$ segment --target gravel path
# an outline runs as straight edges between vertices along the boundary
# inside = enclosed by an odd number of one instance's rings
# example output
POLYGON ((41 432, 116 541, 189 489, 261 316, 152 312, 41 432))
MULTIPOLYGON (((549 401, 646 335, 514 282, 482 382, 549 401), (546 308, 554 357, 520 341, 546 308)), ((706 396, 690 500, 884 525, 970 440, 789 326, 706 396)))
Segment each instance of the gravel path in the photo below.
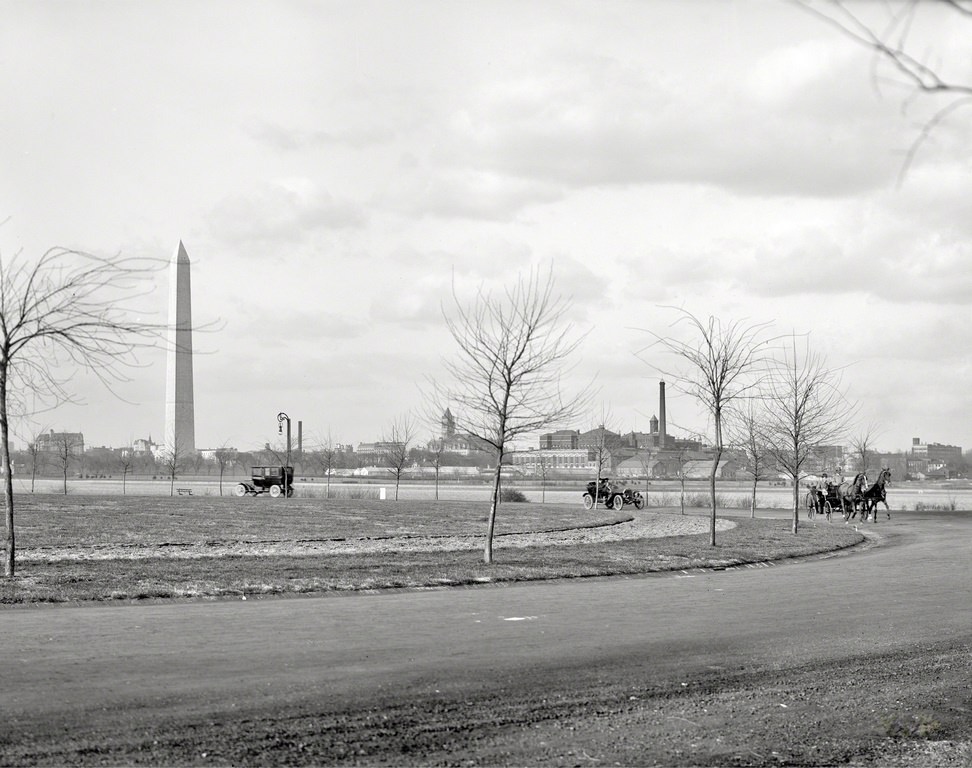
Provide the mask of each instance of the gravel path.
MULTIPOLYGON (((482 545, 484 530, 461 536, 401 536, 332 540, 225 541, 186 543, 166 543, 155 545, 118 545, 114 544, 23 549, 18 552, 18 559, 29 561, 166 558, 171 559, 187 559, 222 556, 314 556, 336 554, 417 551, 450 551, 479 549, 482 545)), ((551 532, 500 534, 494 538, 494 548, 530 547, 541 543, 548 546, 569 546, 587 543, 704 534, 709 531, 710 521, 707 517, 680 515, 641 510, 633 512, 632 521, 606 525, 551 532)), ((719 518, 716 522, 717 532, 735 528, 736 522, 719 518)))

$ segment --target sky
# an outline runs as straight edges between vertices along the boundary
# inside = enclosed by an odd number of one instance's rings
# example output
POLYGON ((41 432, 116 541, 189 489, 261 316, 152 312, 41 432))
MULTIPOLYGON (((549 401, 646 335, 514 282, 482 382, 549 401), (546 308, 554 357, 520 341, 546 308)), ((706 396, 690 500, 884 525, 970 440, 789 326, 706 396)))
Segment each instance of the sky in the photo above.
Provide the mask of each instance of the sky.
MULTIPOLYGON (((958 110, 937 126, 904 166, 925 122, 948 101, 914 94, 869 52, 790 0, 548 2, 145 0, 136 3, 0 0, 0 104, 0 258, 35 258, 54 245, 101 254, 171 259, 181 239, 192 261, 196 446, 252 449, 277 440, 278 411, 303 424, 304 446, 379 440, 409 413, 422 440, 439 431, 426 417, 425 393, 455 349, 442 313, 482 288, 498 291, 532 268, 553 269, 558 292, 572 301, 571 332, 583 339, 560 384, 566 393, 596 382, 591 408, 569 427, 646 431, 658 408, 658 374, 677 363, 649 346, 653 334, 677 333, 675 306, 702 317, 771 324, 775 333, 807 337, 858 408, 847 437, 872 427, 880 450, 907 450, 913 439, 972 447, 972 244, 972 109, 958 110)), ((46 429, 84 432, 86 444, 117 446, 164 434, 165 354, 149 349, 112 394, 83 371, 70 381, 77 402, 25 414, 15 424, 15 445, 46 429)), ((929 5, 910 33, 923 59, 964 82, 972 82, 971 29, 929 5)), ((668 389, 668 431, 709 433, 705 413, 672 382, 668 389)), ((143 304, 146 315, 165 319, 169 275, 161 270, 143 304)))

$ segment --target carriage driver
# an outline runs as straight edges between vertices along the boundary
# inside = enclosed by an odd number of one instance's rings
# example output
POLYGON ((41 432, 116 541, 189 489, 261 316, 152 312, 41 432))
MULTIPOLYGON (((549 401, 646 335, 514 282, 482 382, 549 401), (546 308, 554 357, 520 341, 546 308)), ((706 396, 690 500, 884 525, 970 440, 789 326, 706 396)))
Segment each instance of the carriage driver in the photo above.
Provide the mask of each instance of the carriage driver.
POLYGON ((821 476, 821 486, 824 494, 829 496, 832 485, 830 482, 828 474, 824 471, 821 476))

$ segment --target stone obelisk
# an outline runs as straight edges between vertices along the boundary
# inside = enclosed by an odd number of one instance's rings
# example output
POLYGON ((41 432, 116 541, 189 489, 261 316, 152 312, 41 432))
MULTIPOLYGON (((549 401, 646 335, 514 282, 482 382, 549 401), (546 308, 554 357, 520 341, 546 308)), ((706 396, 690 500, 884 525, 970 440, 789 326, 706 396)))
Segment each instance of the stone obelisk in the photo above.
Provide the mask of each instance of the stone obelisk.
POLYGON ((165 449, 182 457, 195 453, 191 301, 190 260, 181 239, 170 264, 170 273, 167 345, 166 407, 165 418, 165 449))

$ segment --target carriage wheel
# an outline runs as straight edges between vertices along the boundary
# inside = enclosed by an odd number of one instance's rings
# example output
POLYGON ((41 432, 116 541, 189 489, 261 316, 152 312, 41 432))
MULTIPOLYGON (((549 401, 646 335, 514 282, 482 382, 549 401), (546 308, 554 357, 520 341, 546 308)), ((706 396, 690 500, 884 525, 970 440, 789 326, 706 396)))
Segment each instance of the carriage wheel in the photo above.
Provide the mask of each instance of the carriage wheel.
POLYGON ((639 492, 634 495, 633 503, 636 509, 641 510, 645 505, 644 497, 639 492))
POLYGON ((624 500, 623 495, 617 493, 611 500, 610 507, 616 511, 622 510, 624 505, 624 500))
POLYGON ((269 489, 270 496, 277 499, 281 494, 281 487, 278 485, 272 485, 269 489))
POLYGON ((235 495, 239 497, 244 497, 247 493, 247 489, 245 485, 241 483, 236 486, 235 491, 235 495))
POLYGON ((807 493, 805 497, 805 504, 807 516, 808 519, 812 519, 816 510, 816 501, 811 493, 807 493))
POLYGON ((294 491, 293 487, 289 487, 286 494, 288 498, 293 497, 294 491))
POLYGON ((832 517, 833 507, 829 501, 825 500, 823 507, 823 511, 825 515, 828 522, 830 522, 832 517))
POLYGON ((589 510, 593 508, 594 500, 591 494, 584 494, 583 499, 584 507, 589 510))

